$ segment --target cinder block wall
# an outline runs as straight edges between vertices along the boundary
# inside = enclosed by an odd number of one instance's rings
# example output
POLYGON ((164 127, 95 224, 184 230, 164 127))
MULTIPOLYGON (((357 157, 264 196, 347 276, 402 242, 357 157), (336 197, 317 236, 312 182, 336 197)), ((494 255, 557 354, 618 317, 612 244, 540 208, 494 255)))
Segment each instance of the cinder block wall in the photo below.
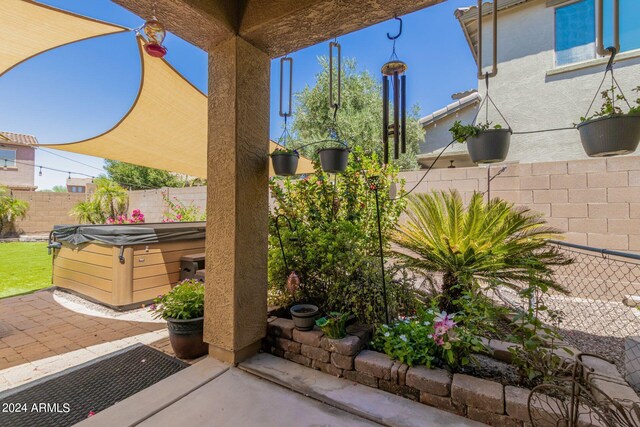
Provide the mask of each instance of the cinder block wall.
MULTIPOLYGON (((520 205, 525 205, 543 214, 550 224, 566 232, 566 241, 573 243, 615 250, 640 252, 640 157, 636 156, 539 163, 506 164, 507 169, 490 183, 490 196, 503 198, 520 205)), ((414 192, 420 192, 453 188, 461 192, 466 202, 475 191, 487 192, 488 168, 457 168, 432 170, 414 192)), ((424 171, 400 173, 407 180, 406 189, 412 188, 424 171)), ((504 165, 490 167, 490 175, 494 176, 504 165)))
POLYGON ((205 212, 206 206, 206 186, 200 186, 196 187, 176 188, 165 188, 150 190, 129 191, 129 213, 135 209, 140 209, 145 216, 146 222, 161 222, 166 209, 166 204, 163 198, 163 193, 175 203, 179 202, 188 205, 192 203, 199 208, 201 212, 205 212))
MULTIPOLYGON (((530 208, 543 214, 550 224, 566 232, 566 241, 573 243, 614 250, 640 252, 640 156, 624 156, 605 159, 594 159, 536 163, 520 163, 506 164, 508 169, 491 181, 490 197, 499 197, 530 208)), ((457 189, 467 202, 474 191, 487 192, 487 167, 440 169, 431 171, 414 192, 457 189)), ((203 210, 206 203, 206 186, 137 191, 130 192, 129 210, 141 209, 149 222, 161 221, 165 206, 162 196, 163 191, 185 203, 192 202, 203 210)), ((424 173, 424 170, 400 173, 405 180, 407 189, 412 188, 424 173)), ((489 167, 489 172, 493 177, 505 164, 489 167)))
POLYGON ((16 222, 16 229, 20 234, 41 233, 50 232, 54 225, 67 224, 77 224, 77 220, 68 214, 76 203, 85 201, 86 195, 74 193, 37 192, 31 191, 13 191, 14 197, 29 202, 29 209, 26 218, 16 222))

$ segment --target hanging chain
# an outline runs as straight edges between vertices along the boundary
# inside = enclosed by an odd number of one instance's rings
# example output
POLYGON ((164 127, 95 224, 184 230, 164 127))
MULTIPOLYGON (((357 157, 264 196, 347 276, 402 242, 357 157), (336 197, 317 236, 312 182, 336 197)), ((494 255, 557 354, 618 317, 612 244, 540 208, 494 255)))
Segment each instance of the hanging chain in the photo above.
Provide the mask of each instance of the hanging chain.
MULTIPOLYGON (((611 73, 611 86, 612 90, 617 87, 623 99, 627 105, 630 110, 631 106, 624 93, 621 87, 615 78, 613 65, 615 57, 617 53, 617 49, 614 47, 608 47, 607 49, 611 54, 601 82, 594 96, 584 117, 587 119, 595 101, 600 93, 600 91, 607 77, 607 73, 611 73)), ((611 95, 613 111, 615 112, 615 94, 613 90, 611 95)))
POLYGON ((292 89, 293 75, 293 58, 289 57, 286 55, 280 59, 280 80, 279 103, 279 115, 284 118, 284 127, 283 132, 279 140, 284 147, 286 147, 290 135, 288 131, 288 118, 292 113, 292 95, 293 87, 292 89), (287 106, 284 110, 284 66, 285 62, 288 63, 289 71, 289 80, 288 87, 287 106))
POLYGON ((329 105, 332 110, 333 108, 333 122, 331 126, 330 133, 332 137, 339 139, 337 120, 337 114, 341 104, 341 46, 335 38, 329 45, 329 105), (336 74, 334 77, 334 56, 337 61, 336 74), (337 96, 334 99, 334 80, 336 87, 335 91, 337 96))

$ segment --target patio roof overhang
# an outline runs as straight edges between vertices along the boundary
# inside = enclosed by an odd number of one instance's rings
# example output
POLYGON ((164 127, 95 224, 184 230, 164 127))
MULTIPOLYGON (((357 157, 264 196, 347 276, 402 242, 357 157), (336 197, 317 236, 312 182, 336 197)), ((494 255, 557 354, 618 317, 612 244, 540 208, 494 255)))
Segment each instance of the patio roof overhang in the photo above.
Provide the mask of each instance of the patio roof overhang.
POLYGON ((446 0, 423 0, 401 1, 375 0, 348 1, 340 0, 149 0, 113 0, 145 19, 151 18, 154 2, 157 17, 166 25, 168 30, 207 51, 213 46, 234 35, 238 35, 273 58, 355 31, 398 16, 410 13, 446 0))

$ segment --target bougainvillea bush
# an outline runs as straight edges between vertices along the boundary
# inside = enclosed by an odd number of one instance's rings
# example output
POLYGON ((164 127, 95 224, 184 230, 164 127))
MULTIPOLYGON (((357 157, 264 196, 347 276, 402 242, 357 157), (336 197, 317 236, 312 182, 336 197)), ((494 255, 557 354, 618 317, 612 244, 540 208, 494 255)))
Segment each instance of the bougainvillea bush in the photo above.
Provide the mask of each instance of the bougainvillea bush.
MULTIPOLYGON (((350 312, 367 324, 380 324, 384 319, 384 310, 374 187, 378 188, 383 246, 386 252, 389 248, 390 236, 405 205, 404 200, 392 201, 388 192, 392 183, 402 186, 395 167, 382 168, 376 156, 367 156, 358 148, 350 156, 348 170, 338 175, 325 174, 317 165, 316 173, 303 179, 275 178, 270 181, 271 195, 274 201, 270 219, 269 254, 269 282, 271 302, 287 305, 295 301, 316 304, 324 311, 350 312), (295 295, 291 296, 286 289, 286 280, 291 270, 296 271, 302 283, 295 295), (276 232, 276 220, 279 226, 289 271, 285 267, 276 232), (292 223, 290 229, 287 219, 292 223)), ((412 303, 413 294, 407 281, 399 274, 394 274, 390 267, 386 274, 390 312, 406 312, 412 303)))
POLYGON ((206 213, 201 212, 199 208, 192 203, 188 204, 183 203, 176 197, 169 197, 166 193, 162 193, 163 199, 166 205, 166 210, 163 216, 162 222, 189 222, 206 221, 206 213))
POLYGON ((116 216, 115 218, 109 217, 106 222, 108 224, 137 224, 145 222, 145 217, 143 213, 138 209, 134 209, 130 218, 126 213, 116 216))

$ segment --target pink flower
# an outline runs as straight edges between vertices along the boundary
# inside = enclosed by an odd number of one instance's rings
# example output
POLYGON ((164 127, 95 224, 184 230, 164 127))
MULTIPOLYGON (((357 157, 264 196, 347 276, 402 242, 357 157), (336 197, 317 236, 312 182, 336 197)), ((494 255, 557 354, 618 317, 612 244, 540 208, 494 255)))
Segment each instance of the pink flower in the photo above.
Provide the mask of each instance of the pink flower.
POLYGON ((93 411, 89 411, 87 418, 94 416, 96 413, 93 411))

